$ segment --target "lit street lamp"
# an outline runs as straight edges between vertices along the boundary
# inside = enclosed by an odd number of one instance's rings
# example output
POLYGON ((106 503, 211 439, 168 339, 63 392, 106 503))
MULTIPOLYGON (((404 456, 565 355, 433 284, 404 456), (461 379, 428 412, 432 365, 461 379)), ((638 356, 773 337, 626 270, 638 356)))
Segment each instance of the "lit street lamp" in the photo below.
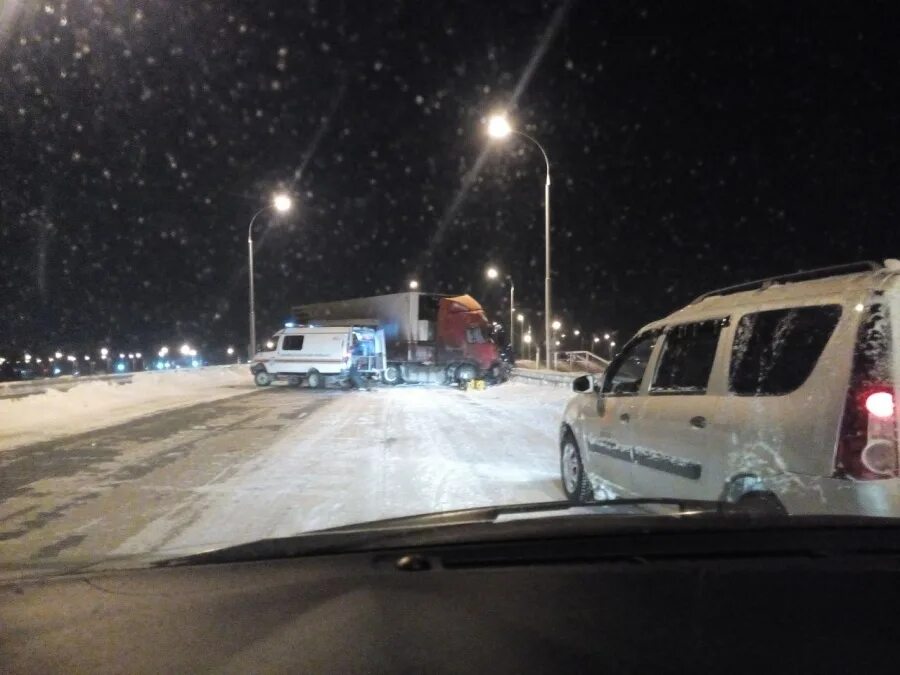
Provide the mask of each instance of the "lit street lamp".
POLYGON ((546 169, 545 194, 545 303, 544 311, 545 339, 547 357, 547 364, 551 364, 551 332, 550 328, 551 304, 551 256, 550 233, 550 163, 546 152, 538 141, 526 133, 513 129, 505 115, 492 115, 489 120, 487 130, 490 137, 499 140, 507 138, 513 133, 532 142, 540 151, 545 161, 546 169))
POLYGON ((419 287, 419 282, 415 280, 411 280, 409 283, 409 289, 412 290, 417 290, 419 287))
MULTIPOLYGON (((510 310, 509 333, 509 343, 514 349, 514 324, 513 320, 514 314, 514 283, 511 276, 507 275, 506 277, 509 282, 510 288, 510 310)), ((489 267, 486 271, 487 278, 491 280, 497 280, 501 275, 495 267, 489 267)))
POLYGON ((260 214, 269 209, 273 209, 280 214, 287 213, 293 207, 292 199, 288 195, 281 193, 273 196, 271 203, 261 208, 252 216, 248 228, 248 247, 249 303, 249 325, 250 331, 249 358, 252 360, 256 350, 255 309, 254 286, 253 257, 253 248, 252 229, 255 221, 260 214))
POLYGON ((554 321, 553 321, 551 326, 554 331, 558 331, 561 327, 562 325, 560 321, 556 320, 554 321))

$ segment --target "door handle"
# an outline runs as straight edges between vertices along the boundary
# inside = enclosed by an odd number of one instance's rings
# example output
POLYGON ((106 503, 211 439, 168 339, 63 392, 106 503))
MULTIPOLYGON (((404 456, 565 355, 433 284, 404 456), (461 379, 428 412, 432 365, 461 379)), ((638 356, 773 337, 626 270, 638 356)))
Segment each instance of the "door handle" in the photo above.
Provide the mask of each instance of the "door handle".
POLYGON ((699 428, 705 428, 707 423, 706 418, 702 416, 696 416, 691 418, 690 423, 692 427, 699 428))
POLYGON ((626 423, 630 421, 630 414, 626 412, 627 413, 624 413, 620 414, 620 421, 626 423))

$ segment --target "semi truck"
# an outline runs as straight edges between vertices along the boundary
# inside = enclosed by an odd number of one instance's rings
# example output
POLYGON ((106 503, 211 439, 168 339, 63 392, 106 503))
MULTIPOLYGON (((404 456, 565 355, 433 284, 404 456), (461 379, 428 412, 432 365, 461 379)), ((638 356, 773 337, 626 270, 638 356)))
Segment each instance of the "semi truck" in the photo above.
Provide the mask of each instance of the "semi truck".
POLYGON ((500 347, 493 340, 493 327, 479 303, 469 295, 445 295, 413 291, 330 302, 293 306, 292 311, 294 322, 300 326, 355 326, 376 328, 383 332, 386 357, 381 378, 385 384, 412 383, 452 383, 483 378, 496 383, 508 378, 509 366, 501 357, 500 347))

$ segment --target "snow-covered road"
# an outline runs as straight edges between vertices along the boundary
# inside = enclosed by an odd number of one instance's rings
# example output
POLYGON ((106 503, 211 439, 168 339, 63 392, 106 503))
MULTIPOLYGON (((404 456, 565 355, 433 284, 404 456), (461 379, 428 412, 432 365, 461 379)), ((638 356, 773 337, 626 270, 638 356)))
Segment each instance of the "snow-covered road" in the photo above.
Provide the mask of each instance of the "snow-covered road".
POLYGON ((485 505, 561 499, 558 472, 557 430, 568 389, 511 383, 484 391, 462 392, 447 388, 402 387, 363 392, 293 390, 282 387, 150 416, 119 426, 0 453, 0 562, 94 560, 107 556, 165 552, 173 555, 261 538, 395 516, 485 505))

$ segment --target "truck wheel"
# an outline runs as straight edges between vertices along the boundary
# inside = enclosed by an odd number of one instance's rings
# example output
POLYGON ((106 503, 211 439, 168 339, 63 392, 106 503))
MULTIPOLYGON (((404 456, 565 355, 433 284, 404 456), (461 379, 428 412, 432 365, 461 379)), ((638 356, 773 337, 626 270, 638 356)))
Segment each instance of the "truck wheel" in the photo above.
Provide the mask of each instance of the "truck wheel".
POLYGON ((465 363, 460 365, 457 371, 457 379, 461 381, 467 381, 476 379, 478 372, 476 367, 473 364, 465 363))
POLYGON ((400 368, 392 364, 386 367, 382 374, 382 379, 385 384, 392 385, 400 384, 401 378, 400 368))
POLYGON ((256 385, 261 387, 270 385, 272 381, 271 375, 265 370, 259 370, 254 376, 254 381, 256 385))
POLYGON ((314 369, 310 369, 307 374, 307 384, 309 388, 314 388, 316 389, 324 387, 324 377, 320 374, 318 370, 314 369))
POLYGON ((456 382, 459 365, 458 363, 452 363, 448 365, 445 371, 445 383, 452 384, 456 382))

